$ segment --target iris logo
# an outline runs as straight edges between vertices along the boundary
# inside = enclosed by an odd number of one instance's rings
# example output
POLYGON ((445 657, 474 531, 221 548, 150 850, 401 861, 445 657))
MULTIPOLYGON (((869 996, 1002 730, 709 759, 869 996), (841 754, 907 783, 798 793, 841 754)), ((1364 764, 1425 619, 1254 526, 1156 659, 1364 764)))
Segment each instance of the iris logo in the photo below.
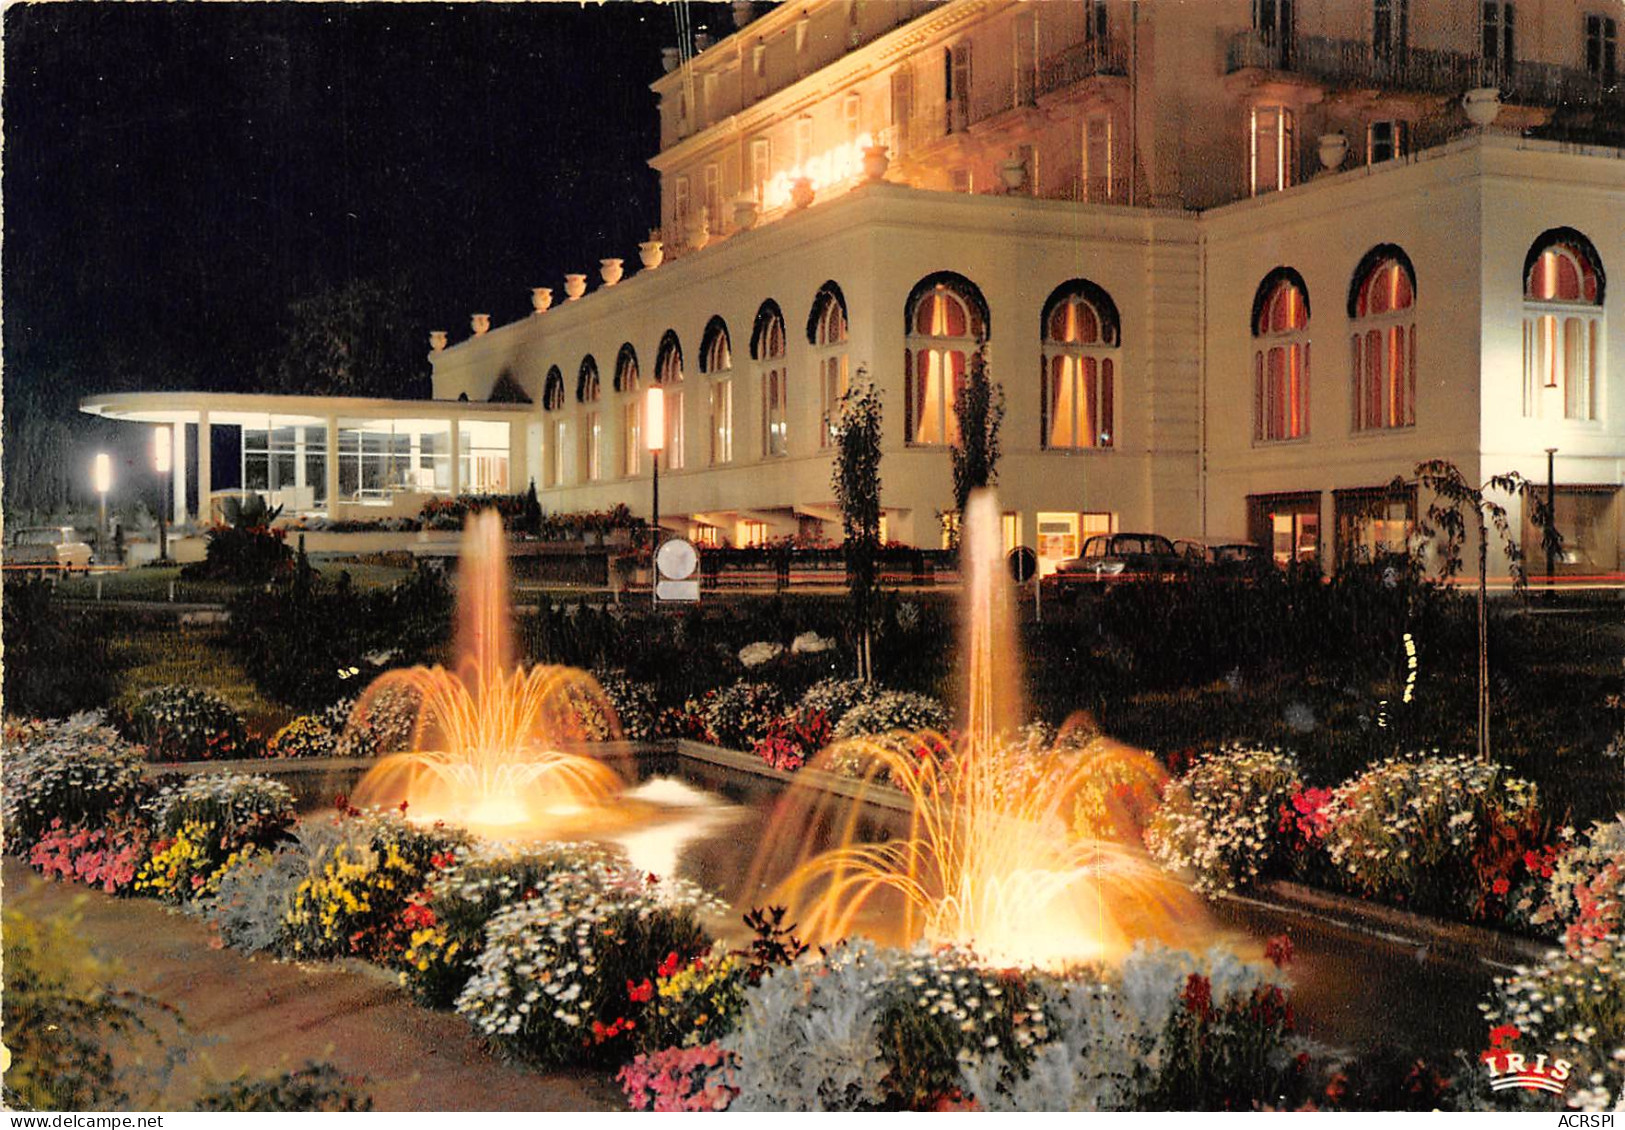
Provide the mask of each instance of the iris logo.
POLYGON ((1481 1059, 1487 1066, 1491 1091, 1496 1092, 1518 1089, 1547 1092, 1558 1096, 1565 1093, 1573 1067, 1571 1061, 1550 1058, 1544 1053, 1532 1056, 1512 1050, 1510 1046, 1523 1034, 1512 1025, 1500 1025, 1490 1031, 1491 1049, 1481 1053, 1481 1059))

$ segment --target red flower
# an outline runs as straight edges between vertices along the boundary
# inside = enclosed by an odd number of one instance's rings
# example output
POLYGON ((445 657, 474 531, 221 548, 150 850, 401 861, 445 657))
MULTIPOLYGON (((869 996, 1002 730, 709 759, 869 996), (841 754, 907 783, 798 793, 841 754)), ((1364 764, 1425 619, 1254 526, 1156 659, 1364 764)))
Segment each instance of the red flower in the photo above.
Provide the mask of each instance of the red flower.
POLYGON ((1181 995, 1181 999, 1187 1011, 1205 1020, 1211 1013, 1212 1004, 1211 983, 1205 976, 1195 973, 1189 975, 1185 989, 1181 995))
POLYGON ((1501 1049, 1508 1043, 1516 1041, 1523 1034, 1515 1025, 1503 1024, 1490 1029, 1489 1038, 1492 1048, 1501 1049))
POLYGON ((1266 942, 1265 955, 1277 968, 1283 967, 1292 961, 1295 955, 1295 949, 1289 935, 1281 934, 1272 937, 1266 942))
POLYGON ((346 812, 349 807, 349 799, 346 793, 338 793, 334 799, 334 806, 341 812, 346 812))
POLYGON ((408 801, 404 800, 398 806, 400 812, 404 815, 407 811, 409 806, 408 801))
POLYGON ((654 994, 654 987, 650 980, 646 978, 639 984, 634 984, 630 979, 626 982, 629 999, 635 1003, 645 1003, 651 1000, 654 994))
POLYGON ((677 953, 672 950, 657 968, 657 976, 661 978, 668 978, 675 974, 681 966, 681 962, 677 953))

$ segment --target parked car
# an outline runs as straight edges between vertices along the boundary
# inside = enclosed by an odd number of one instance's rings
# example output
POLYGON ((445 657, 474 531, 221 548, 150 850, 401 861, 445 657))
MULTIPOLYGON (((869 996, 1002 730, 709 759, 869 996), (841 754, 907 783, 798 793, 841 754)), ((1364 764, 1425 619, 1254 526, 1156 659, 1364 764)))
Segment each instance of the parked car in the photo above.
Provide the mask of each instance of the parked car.
POLYGON ((88 570, 95 560, 91 546, 82 540, 71 526, 23 528, 14 532, 4 554, 4 566, 9 568, 58 569, 69 571, 76 569, 88 570))
POLYGON ((1063 597, 1073 594, 1081 587, 1135 580, 1172 580, 1187 578, 1195 567, 1191 559, 1180 552, 1169 539, 1157 534, 1141 533, 1120 533, 1092 536, 1085 542, 1081 556, 1060 562, 1053 573, 1044 579, 1044 584, 1053 594, 1063 597))
POLYGON ((1272 555, 1261 546, 1251 543, 1229 543, 1208 546, 1208 567, 1221 575, 1243 580, 1253 580, 1270 575, 1277 570, 1272 555))

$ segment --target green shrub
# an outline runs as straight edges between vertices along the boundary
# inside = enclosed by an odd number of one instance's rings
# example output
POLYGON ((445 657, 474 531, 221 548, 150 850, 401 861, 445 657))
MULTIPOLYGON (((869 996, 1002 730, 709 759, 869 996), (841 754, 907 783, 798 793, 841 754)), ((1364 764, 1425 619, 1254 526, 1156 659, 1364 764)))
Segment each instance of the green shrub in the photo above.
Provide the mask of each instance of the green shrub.
POLYGON ((501 910, 525 899, 557 871, 575 871, 603 859, 603 852, 587 845, 553 844, 518 851, 507 845, 478 845, 429 877, 427 886, 402 913, 407 945, 399 960, 402 982, 421 1003, 438 1008, 450 1007, 472 972, 475 960, 483 950, 487 925, 501 910))
POLYGON ((709 943, 696 918, 712 903, 693 886, 674 879, 651 885, 643 875, 595 865, 578 872, 556 872, 546 878, 535 898, 507 907, 491 920, 474 972, 457 999, 456 1008, 480 1033, 508 1050, 545 1065, 625 1062, 636 1052, 635 1020, 644 1004, 632 998, 671 956, 685 962, 705 949, 709 943))
POLYGON ((68 611, 55 601, 50 583, 40 578, 18 581, 7 578, 0 603, 4 637, 3 692, 7 713, 21 717, 63 718, 81 711, 107 708, 116 693, 116 669, 109 652, 103 618, 68 611))
POLYGON ((104 984, 110 971, 94 960, 69 919, 40 921, 8 906, 3 915, 5 986, 0 1011, 11 1061, 4 1075, 3 1104, 11 1110, 64 1111, 158 1109, 168 1073, 186 1051, 177 1038, 184 1033, 175 1012, 146 995, 109 990, 104 984))
POLYGON ((173 684, 154 688, 144 693, 129 721, 133 736, 147 746, 149 759, 157 761, 221 760, 251 756, 255 752, 242 717, 219 695, 203 688, 181 684, 173 684))
POLYGON ((1271 871, 1288 846, 1286 839, 1276 834, 1281 814, 1301 787, 1301 776, 1296 758, 1281 751, 1236 748, 1200 758, 1182 778, 1167 782, 1162 799, 1145 832, 1149 851, 1166 867, 1192 872, 1197 889, 1211 893, 1245 887, 1271 871))
POLYGON ((749 751, 766 735, 783 705, 779 689, 775 684, 740 681, 718 692, 706 709, 706 726, 716 744, 732 749, 749 751))
POLYGON ((346 1112, 370 1111, 374 1108, 371 1096, 360 1090, 358 1081, 343 1075, 331 1064, 311 1062, 301 1069, 268 1079, 252 1080, 245 1077, 213 1085, 200 1096, 194 1109, 209 1112, 346 1112))
POLYGON ((94 714, 79 714, 64 722, 34 722, 6 727, 4 738, 5 754, 0 760, 4 788, 0 803, 9 850, 29 848, 57 818, 66 826, 101 827, 112 814, 134 810, 149 791, 142 770, 142 754, 94 714))
POLYGON ((848 709, 835 729, 835 736, 840 739, 868 736, 877 736, 895 732, 915 733, 924 731, 945 732, 950 724, 948 712, 938 700, 925 695, 903 691, 884 691, 848 709))
POLYGON ((335 755, 338 738, 320 717, 313 715, 301 715, 290 722, 275 734, 267 744, 267 756, 277 758, 295 758, 328 757, 335 755))
POLYGON ((1545 841, 1535 786, 1498 766, 1468 756, 1386 759, 1334 789, 1323 811, 1325 826, 1322 839, 1335 875, 1344 885, 1362 894, 1402 904, 1417 910, 1471 918, 1498 918, 1507 905, 1512 879, 1524 865, 1524 856, 1545 841))

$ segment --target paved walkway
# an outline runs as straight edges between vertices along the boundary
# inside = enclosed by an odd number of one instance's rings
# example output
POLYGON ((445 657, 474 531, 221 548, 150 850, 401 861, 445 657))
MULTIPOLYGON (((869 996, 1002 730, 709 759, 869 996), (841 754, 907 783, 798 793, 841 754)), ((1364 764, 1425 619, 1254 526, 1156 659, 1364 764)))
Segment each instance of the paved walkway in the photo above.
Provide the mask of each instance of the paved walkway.
POLYGON ((121 964, 115 987, 146 993, 177 1008, 194 1036, 206 1044, 176 1076, 168 1093, 180 1108, 205 1080, 229 1079, 245 1071, 254 1077, 301 1066, 308 1060, 326 1060, 348 1075, 364 1076, 378 1110, 624 1110, 618 1087, 603 1073, 544 1073, 506 1065, 479 1045, 467 1024, 455 1015, 417 1007, 387 972, 358 962, 304 965, 211 948, 209 929, 199 920, 173 912, 151 900, 110 898, 77 885, 44 881, 9 855, 3 862, 4 903, 37 916, 78 913, 81 933, 98 957, 121 964))

